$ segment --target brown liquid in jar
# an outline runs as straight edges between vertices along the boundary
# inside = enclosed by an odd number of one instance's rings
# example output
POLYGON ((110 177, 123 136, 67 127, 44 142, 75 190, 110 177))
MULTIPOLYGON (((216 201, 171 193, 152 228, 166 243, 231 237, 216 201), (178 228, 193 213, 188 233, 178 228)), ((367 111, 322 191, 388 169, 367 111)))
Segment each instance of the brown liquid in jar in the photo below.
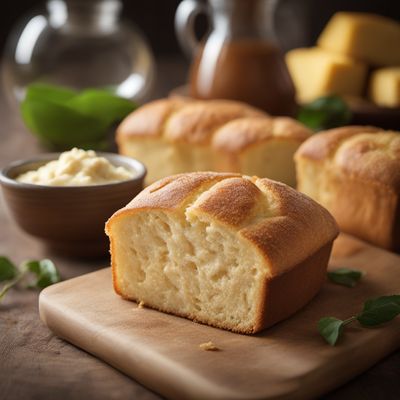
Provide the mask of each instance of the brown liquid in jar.
POLYGON ((195 58, 190 71, 190 93, 192 97, 203 99, 231 99, 245 102, 264 110, 273 115, 294 115, 297 107, 295 100, 295 90, 284 60, 282 53, 276 46, 268 42, 260 40, 241 40, 224 44, 218 54, 216 60, 207 60, 205 47, 201 48, 195 58))

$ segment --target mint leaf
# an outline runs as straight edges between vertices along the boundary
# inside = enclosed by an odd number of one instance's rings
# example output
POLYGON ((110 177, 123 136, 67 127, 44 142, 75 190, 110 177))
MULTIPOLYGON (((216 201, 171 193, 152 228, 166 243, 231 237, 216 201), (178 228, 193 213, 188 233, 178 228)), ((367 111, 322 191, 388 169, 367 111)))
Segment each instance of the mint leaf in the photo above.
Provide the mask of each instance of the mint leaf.
POLYGON ((344 324, 344 321, 333 317, 324 317, 319 320, 318 325, 318 330, 321 335, 325 340, 328 343, 332 346, 336 344, 338 340, 341 336, 344 324))
POLYGON ((342 98, 335 95, 321 97, 312 102, 301 107, 297 117, 298 120, 310 128, 316 131, 332 128, 345 125, 350 122, 352 115, 350 109, 342 98))
POLYGON ((41 99, 35 99, 33 100, 26 100, 21 103, 21 111, 24 121, 28 128, 42 140, 47 143, 64 148, 68 148, 78 146, 82 143, 101 140, 107 135, 107 126, 103 121, 89 116, 84 115, 73 109, 65 105, 41 99))
POLYGON ((87 116, 102 120, 106 125, 110 125, 115 122, 121 120, 136 108, 136 105, 132 102, 128 100, 111 94, 105 90, 88 89, 82 92, 78 95, 70 99, 66 104, 75 110, 87 116))
POLYGON ((363 310, 360 314, 357 315, 357 319, 361 325, 368 327, 372 327, 388 322, 393 319, 400 314, 400 295, 393 295, 391 296, 384 296, 369 300, 365 302, 363 310))
POLYGON ((22 268, 34 274, 36 279, 28 286, 35 288, 44 288, 60 281, 61 280, 60 275, 57 269, 52 261, 48 259, 44 259, 36 262, 36 260, 27 261, 22 264, 22 268))
POLYGON ((21 113, 25 124, 43 143, 59 149, 68 149, 75 147, 100 149, 107 141, 107 136, 113 123, 121 120, 137 107, 129 100, 113 95, 106 90, 96 89, 88 89, 79 93, 71 89, 45 84, 33 84, 28 87, 25 99, 21 104, 21 113))
POLYGON ((349 269, 350 268, 340 268, 332 271, 328 271, 328 277, 331 282, 348 287, 353 287, 356 285, 363 275, 361 271, 349 269))
POLYGON ((24 100, 45 100, 57 103, 62 103, 72 98, 77 95, 77 92, 68 88, 53 85, 42 83, 34 83, 29 85, 24 100))
POLYGON ((12 280, 13 279, 19 274, 19 272, 17 268, 8 258, 4 256, 0 256, 0 281, 12 280))
POLYGON ((332 317, 325 317, 320 319, 318 323, 318 328, 319 332, 330 345, 334 346, 341 335, 343 327, 351 323, 356 320, 364 327, 373 327, 390 321, 400 314, 400 295, 389 295, 367 300, 364 304, 363 310, 357 315, 349 318, 343 321, 332 317))
POLYGON ((392 303, 392 302, 397 304, 400 305, 400 295, 390 295, 388 296, 383 296, 376 298, 367 300, 364 304, 363 312, 364 311, 371 310, 375 308, 388 303, 392 303))
POLYGON ((0 290, 0 301, 2 300, 10 289, 17 285, 20 281, 24 280, 27 275, 32 275, 36 278, 27 287, 36 288, 44 288, 61 280, 59 272, 52 261, 48 259, 44 259, 39 261, 33 260, 23 262, 18 269, 7 257, 0 256, 0 280, 9 280, 0 290))

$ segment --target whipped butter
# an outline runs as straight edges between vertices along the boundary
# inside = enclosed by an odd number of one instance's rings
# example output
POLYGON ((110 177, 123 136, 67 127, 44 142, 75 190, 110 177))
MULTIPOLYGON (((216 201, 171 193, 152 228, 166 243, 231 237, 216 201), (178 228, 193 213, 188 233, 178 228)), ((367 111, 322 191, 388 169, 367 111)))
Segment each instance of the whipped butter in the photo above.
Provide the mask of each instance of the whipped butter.
POLYGON ((43 185, 56 186, 73 186, 98 185, 127 180, 131 179, 135 174, 121 166, 115 166, 109 162, 106 158, 98 156, 95 151, 91 150, 86 151, 81 149, 73 148, 72 150, 62 153, 57 160, 51 161, 36 170, 29 171, 20 175, 16 179, 18 182, 43 185))

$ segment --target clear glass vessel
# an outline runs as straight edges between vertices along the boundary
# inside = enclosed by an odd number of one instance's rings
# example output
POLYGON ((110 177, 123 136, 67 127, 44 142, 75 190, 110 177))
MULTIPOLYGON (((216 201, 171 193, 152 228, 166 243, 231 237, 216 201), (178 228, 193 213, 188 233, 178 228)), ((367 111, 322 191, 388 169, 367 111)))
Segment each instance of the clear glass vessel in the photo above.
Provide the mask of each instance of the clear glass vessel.
POLYGON ((43 10, 25 19, 14 28, 9 37, 3 58, 3 83, 10 100, 19 102, 24 98, 26 86, 33 82, 42 82, 67 86, 78 89, 93 87, 108 88, 119 96, 140 101, 146 97, 151 87, 155 72, 153 57, 150 48, 142 34, 128 22, 120 19, 122 4, 120 0, 48 0, 43 10))

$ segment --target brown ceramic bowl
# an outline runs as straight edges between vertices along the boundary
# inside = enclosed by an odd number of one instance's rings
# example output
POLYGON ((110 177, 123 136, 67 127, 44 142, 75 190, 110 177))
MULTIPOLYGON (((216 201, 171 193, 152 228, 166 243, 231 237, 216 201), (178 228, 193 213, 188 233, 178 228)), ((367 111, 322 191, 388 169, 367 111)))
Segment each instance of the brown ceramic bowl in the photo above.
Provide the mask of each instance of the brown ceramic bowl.
POLYGON ((135 172, 134 177, 129 180, 108 184, 84 186, 49 186, 21 183, 14 179, 19 175, 27 171, 36 169, 50 161, 58 158, 61 153, 53 153, 36 156, 36 158, 14 162, 0 171, 0 180, 6 202, 17 224, 27 233, 43 240, 49 249, 59 254, 75 257, 98 257, 105 256, 108 251, 108 241, 104 231, 105 222, 116 210, 124 206, 137 194, 142 190, 146 170, 143 164, 136 160, 110 153, 97 153, 109 160, 113 165, 122 166, 135 172))

